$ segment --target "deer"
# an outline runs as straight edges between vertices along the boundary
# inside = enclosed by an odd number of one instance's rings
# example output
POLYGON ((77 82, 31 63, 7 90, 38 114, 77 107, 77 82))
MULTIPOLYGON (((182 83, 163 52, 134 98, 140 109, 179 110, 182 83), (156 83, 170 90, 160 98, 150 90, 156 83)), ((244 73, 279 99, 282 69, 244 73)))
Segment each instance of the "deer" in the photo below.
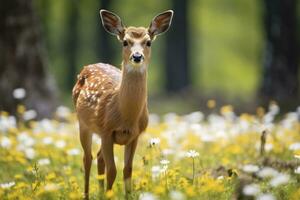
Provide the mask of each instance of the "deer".
MULTIPOLYGON (((109 64, 100 63, 84 66, 77 78, 75 85, 72 91, 72 97, 76 112, 79 124, 79 128, 80 142, 83 149, 84 183, 84 196, 88 200, 89 192, 89 182, 92 159, 92 135, 97 134, 101 139, 101 147, 97 154, 97 163, 98 175, 103 176, 106 171, 106 190, 111 190, 116 177, 117 172, 114 157, 114 144, 124 145, 124 160, 123 177, 126 194, 131 192, 131 181, 134 155, 136 150, 139 136, 144 132, 148 124, 147 85, 147 73, 151 55, 151 44, 157 36, 167 31, 171 25, 173 14, 173 10, 168 10, 155 16, 147 28, 144 27, 124 26, 119 16, 107 10, 101 9, 100 14, 103 27, 109 33, 117 37, 118 41, 122 44, 122 58, 121 69, 109 64)), ((104 191, 104 180, 99 180, 100 189, 104 191)))

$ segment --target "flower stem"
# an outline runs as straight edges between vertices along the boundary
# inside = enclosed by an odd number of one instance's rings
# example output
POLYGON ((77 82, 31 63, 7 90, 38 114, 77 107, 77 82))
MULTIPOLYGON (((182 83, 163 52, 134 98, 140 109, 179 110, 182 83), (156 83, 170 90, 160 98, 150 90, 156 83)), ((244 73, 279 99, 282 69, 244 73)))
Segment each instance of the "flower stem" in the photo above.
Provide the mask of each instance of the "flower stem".
POLYGON ((168 190, 168 178, 167 171, 166 169, 165 173, 166 187, 167 192, 168 190))
POLYGON ((192 182, 194 185, 195 172, 195 163, 194 158, 192 158, 193 162, 193 166, 192 170, 193 170, 192 182))

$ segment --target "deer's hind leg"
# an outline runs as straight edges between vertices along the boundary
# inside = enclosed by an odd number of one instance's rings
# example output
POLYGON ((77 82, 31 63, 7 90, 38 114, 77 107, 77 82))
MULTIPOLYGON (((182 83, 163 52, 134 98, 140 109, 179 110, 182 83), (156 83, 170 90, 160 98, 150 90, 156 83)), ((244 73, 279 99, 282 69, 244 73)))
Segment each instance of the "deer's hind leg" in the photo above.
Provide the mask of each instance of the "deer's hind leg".
POLYGON ((81 124, 80 125, 80 140, 84 153, 83 159, 84 171, 85 178, 84 179, 84 191, 85 199, 88 199, 89 197, 89 182, 90 172, 92 160, 92 153, 91 149, 92 145, 92 133, 88 130, 89 129, 81 124))
POLYGON ((99 177, 97 178, 100 178, 99 181, 100 190, 103 191, 104 191, 104 177, 101 177, 104 175, 105 171, 105 164, 102 151, 100 147, 99 153, 98 151, 97 156, 97 163, 98 175, 99 177))

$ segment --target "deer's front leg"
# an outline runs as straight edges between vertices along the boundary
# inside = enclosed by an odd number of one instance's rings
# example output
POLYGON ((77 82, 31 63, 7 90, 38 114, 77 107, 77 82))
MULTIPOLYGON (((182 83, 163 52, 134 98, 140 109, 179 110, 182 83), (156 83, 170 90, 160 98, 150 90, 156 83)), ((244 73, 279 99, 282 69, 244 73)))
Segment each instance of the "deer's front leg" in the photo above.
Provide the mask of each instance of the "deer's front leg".
POLYGON ((135 152, 137 144, 138 138, 136 138, 129 144, 125 146, 124 159, 124 167, 123 172, 125 187, 125 192, 127 193, 131 192, 131 183, 132 169, 132 165, 135 152))
POLYGON ((116 177, 116 173, 117 173, 115 164, 114 159, 113 140, 111 135, 103 137, 102 138, 102 144, 101 148, 106 168, 107 176, 107 190, 113 189, 112 188, 112 186, 114 182, 116 177))

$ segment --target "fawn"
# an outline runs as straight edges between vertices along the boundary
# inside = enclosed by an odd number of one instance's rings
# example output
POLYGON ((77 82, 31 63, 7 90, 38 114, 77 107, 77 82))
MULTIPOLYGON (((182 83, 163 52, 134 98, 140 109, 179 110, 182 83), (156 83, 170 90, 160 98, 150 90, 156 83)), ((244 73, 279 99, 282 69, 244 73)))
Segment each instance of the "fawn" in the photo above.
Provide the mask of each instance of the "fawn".
MULTIPOLYGON (((83 160, 85 176, 85 197, 88 198, 89 188, 89 180, 92 157, 91 151, 92 139, 92 134, 95 133, 99 135, 101 139, 101 147, 97 155, 98 175, 103 175, 106 169, 107 190, 110 190, 116 177, 116 168, 114 160, 113 144, 125 145, 123 174, 124 178, 126 192, 131 192, 132 164, 139 136, 146 128, 148 123, 147 92, 147 69, 149 64, 151 52, 151 42, 155 39, 156 35, 166 32, 169 28, 173 17, 173 10, 166 11, 154 17, 148 28, 140 27, 124 26, 119 16, 106 10, 100 10, 100 14, 103 26, 106 31, 116 36, 123 45, 122 54, 123 60, 121 66, 121 70, 111 65, 101 63, 88 65, 83 68, 73 89, 72 95, 79 122, 80 140, 84 153, 83 160)), ((104 190, 104 180, 99 180, 100 188, 104 190)))

